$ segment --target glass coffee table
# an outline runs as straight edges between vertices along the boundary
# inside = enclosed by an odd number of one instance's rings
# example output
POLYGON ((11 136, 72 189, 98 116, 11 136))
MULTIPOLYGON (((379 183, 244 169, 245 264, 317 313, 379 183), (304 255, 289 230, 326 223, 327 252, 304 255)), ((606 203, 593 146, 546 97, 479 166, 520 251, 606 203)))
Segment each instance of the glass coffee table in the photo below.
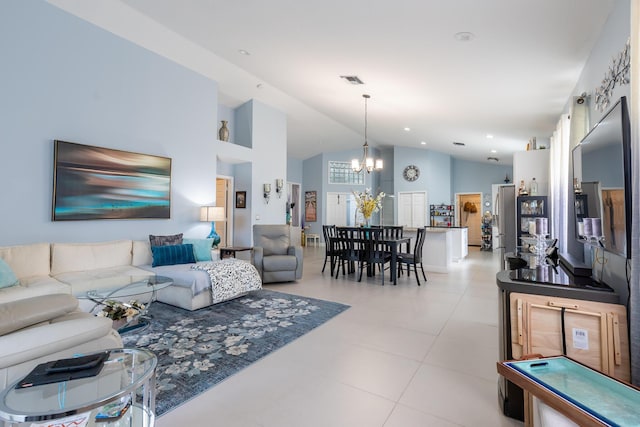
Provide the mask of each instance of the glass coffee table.
POLYGON ((149 325, 150 317, 148 310, 153 301, 156 299, 156 294, 158 290, 163 289, 173 284, 173 279, 169 277, 163 276, 149 275, 151 276, 129 276, 113 278, 111 282, 100 279, 88 285, 95 285, 96 287, 76 296, 77 298, 90 300, 95 303, 90 312, 94 312, 99 307, 104 305, 107 300, 117 300, 121 301, 126 298, 145 295, 149 295, 149 300, 144 310, 135 317, 132 321, 128 322, 117 330, 120 334, 146 327, 149 325))
POLYGON ((15 384, 0 393, 0 421, 4 421, 6 427, 54 426, 130 426, 153 427, 155 420, 155 371, 157 364, 157 357, 149 350, 124 348, 109 350, 109 357, 98 375, 91 377, 16 389, 15 384))

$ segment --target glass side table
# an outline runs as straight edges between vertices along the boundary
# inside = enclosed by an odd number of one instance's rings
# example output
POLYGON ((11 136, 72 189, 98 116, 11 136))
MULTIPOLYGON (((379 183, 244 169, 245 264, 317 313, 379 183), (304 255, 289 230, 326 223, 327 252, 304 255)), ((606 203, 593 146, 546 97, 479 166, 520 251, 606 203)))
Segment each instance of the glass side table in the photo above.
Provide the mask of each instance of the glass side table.
POLYGON ((109 357, 101 371, 97 376, 19 389, 15 389, 15 383, 0 394, 0 421, 4 421, 4 427, 59 426, 100 426, 119 427, 124 426, 153 427, 155 420, 155 373, 157 358, 151 351, 125 348, 109 350, 109 357), (129 406, 119 417, 114 417, 120 408, 129 406))
POLYGON ((104 305, 105 301, 112 299, 117 300, 122 300, 129 297, 147 295, 148 301, 144 310, 131 321, 118 328, 118 333, 123 334, 135 330, 139 331, 145 328, 149 325, 151 319, 148 313, 149 308, 156 298, 157 291, 165 288, 173 284, 173 278, 162 276, 124 276, 106 279, 99 279, 87 285, 96 287, 80 294, 76 295, 77 298, 89 300, 95 304, 89 311, 95 313, 100 306, 104 305))

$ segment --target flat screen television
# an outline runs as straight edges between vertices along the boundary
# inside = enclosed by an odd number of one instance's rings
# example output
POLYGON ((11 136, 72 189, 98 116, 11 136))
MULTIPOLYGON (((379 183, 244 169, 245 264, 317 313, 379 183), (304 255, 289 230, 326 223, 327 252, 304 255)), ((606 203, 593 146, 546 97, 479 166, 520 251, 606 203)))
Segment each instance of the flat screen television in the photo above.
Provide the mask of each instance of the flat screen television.
POLYGON ((576 234, 578 240, 584 243, 588 241, 622 257, 631 258, 631 172, 630 121, 626 98, 622 96, 572 151, 576 234), (590 233, 587 222, 595 224, 590 218, 595 218, 600 229, 590 233), (589 238, 590 234, 597 236, 589 238))

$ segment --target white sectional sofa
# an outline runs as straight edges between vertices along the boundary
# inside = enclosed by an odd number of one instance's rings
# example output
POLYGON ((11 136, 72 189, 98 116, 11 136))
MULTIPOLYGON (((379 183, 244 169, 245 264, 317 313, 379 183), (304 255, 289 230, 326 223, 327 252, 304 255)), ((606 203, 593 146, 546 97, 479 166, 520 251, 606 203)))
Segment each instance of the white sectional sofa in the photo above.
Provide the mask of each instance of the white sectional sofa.
MULTIPOLYGON (((124 286, 131 276, 159 275, 172 277, 174 284, 157 292, 157 300, 189 310, 194 310, 222 301, 214 299, 210 290, 210 275, 205 271, 192 269, 192 264, 186 264, 152 267, 152 252, 148 241, 119 240, 95 243, 41 243, 4 247, 0 247, 0 256, 11 268, 19 280, 19 284, 10 287, 0 288, 0 303, 13 301, 40 295, 46 295, 56 293, 67 293, 81 297, 87 290, 118 287, 118 279, 124 286)), ((239 283, 236 292, 226 293, 224 298, 229 299, 244 294, 249 290, 261 287, 261 283, 250 288, 239 283)), ((94 305, 81 301, 81 308, 86 309, 94 305)))
POLYGON ((23 377, 37 365, 47 361, 72 357, 76 354, 84 354, 114 348, 122 348, 122 341, 117 332, 113 330, 110 319, 95 316, 78 310, 78 300, 67 294, 50 294, 42 296, 29 297, 8 303, 0 303, 0 390, 23 377))

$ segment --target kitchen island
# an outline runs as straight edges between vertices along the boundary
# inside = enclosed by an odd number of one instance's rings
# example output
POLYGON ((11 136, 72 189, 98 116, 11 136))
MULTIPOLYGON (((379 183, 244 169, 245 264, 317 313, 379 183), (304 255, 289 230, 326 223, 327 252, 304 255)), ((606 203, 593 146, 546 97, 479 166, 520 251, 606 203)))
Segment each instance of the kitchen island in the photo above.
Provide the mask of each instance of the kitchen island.
POLYGON ((468 231, 467 227, 449 227, 427 226, 425 241, 423 249, 423 263, 425 271, 444 273, 448 273, 451 263, 463 260, 468 254, 468 231))

